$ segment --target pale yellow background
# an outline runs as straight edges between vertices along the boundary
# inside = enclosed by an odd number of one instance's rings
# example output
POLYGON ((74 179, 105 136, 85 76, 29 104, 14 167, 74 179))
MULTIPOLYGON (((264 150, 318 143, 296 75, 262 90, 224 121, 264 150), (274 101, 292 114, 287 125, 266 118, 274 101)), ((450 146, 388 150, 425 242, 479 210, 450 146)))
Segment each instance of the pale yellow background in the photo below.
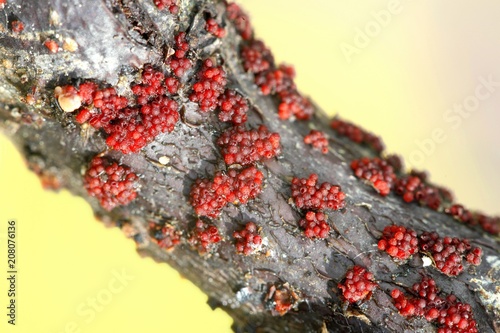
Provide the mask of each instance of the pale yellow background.
MULTIPOLYGON (((275 0, 244 0, 243 4, 250 13, 257 32, 273 50, 278 60, 294 64, 298 74, 297 82, 302 91, 311 95, 319 105, 332 114, 336 112, 376 133, 382 134, 389 151, 402 153, 407 159, 418 147, 415 142, 430 138, 433 128, 442 128, 447 138, 418 167, 430 169, 433 180, 453 188, 459 199, 471 207, 498 214, 500 186, 499 120, 500 90, 481 102, 477 110, 455 130, 443 118, 443 113, 472 94, 479 83, 478 77, 492 75, 500 82, 500 50, 498 36, 500 29, 500 2, 493 0, 472 3, 466 0, 428 1, 400 1, 400 14, 391 14, 389 24, 371 37, 367 46, 354 55, 349 63, 339 47, 343 42, 355 46, 356 31, 376 22, 371 12, 388 9, 388 1, 275 0)), ((19 155, 5 137, 0 136, 0 300, 0 332, 63 333, 73 321, 80 332, 230 332, 231 321, 221 310, 211 311, 205 303, 206 297, 169 267, 137 256, 133 242, 124 238, 118 229, 107 229, 93 219, 92 213, 84 201, 65 192, 58 194, 43 191, 35 175, 27 171, 19 155), (16 327, 6 326, 5 233, 8 218, 16 218, 18 225, 18 315, 16 327), (91 317, 89 300, 111 294, 113 298, 91 317), (134 278, 122 286, 114 280, 115 273, 123 271, 134 278)))

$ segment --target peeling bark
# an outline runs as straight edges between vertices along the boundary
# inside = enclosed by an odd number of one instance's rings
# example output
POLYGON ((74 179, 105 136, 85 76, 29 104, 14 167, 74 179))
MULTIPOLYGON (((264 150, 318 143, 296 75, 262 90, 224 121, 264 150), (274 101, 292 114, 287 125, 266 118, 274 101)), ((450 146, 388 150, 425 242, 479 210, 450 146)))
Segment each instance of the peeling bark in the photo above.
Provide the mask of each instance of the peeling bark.
POLYGON ((383 199, 372 188, 353 176, 349 164, 353 159, 374 154, 370 150, 336 135, 328 126, 328 120, 318 107, 312 121, 283 121, 278 118, 276 99, 260 95, 250 74, 244 72, 237 49, 242 40, 224 14, 224 3, 213 1, 180 0, 178 18, 156 8, 151 0, 113 0, 91 1, 46 0, 31 2, 10 0, 1 18, 0 49, 3 59, 0 65, 0 126, 16 144, 34 170, 87 200, 101 221, 119 226, 136 241, 139 253, 169 264, 207 293, 212 307, 221 307, 234 318, 234 330, 238 332, 349 332, 434 332, 436 327, 422 319, 408 320, 397 313, 389 293, 396 287, 410 287, 424 274, 431 276, 444 293, 453 293, 462 301, 471 305, 480 332, 495 332, 499 326, 500 303, 498 299, 500 259, 498 238, 456 222, 449 216, 420 206, 407 204, 393 194, 383 199), (279 158, 266 161, 259 166, 265 177, 265 187, 259 197, 245 205, 228 205, 215 222, 224 239, 213 255, 201 255, 186 242, 196 218, 188 199, 191 186, 197 177, 209 178, 217 171, 227 169, 214 141, 228 125, 219 122, 215 112, 200 116, 197 104, 190 102, 187 97, 195 73, 188 76, 177 99, 182 109, 182 119, 172 133, 162 134, 138 153, 126 155, 107 149, 102 132, 83 128, 74 121, 74 115, 61 110, 54 96, 54 87, 87 79, 116 87, 124 95, 140 68, 149 63, 161 67, 178 30, 188 32, 191 47, 199 60, 212 56, 223 62, 231 87, 244 95, 251 106, 248 123, 253 127, 263 124, 281 136, 282 152, 279 158), (431 267, 424 267, 419 255, 400 266, 375 247, 384 227, 394 223, 422 232, 430 230, 445 235, 469 239, 484 250, 483 264, 454 278, 447 277, 431 267), (318 174, 319 180, 341 185, 348 196, 345 209, 326 212, 334 232, 327 240, 313 241, 304 237, 297 226, 302 214, 289 203, 291 177, 306 177, 311 173, 318 174), (92 157, 102 152, 130 168, 141 177, 139 196, 131 204, 108 211, 102 209, 96 199, 89 196, 83 187, 82 174, 92 157), (370 299, 356 309, 343 307, 337 284, 354 263, 372 271, 380 286, 370 299), (231 234, 251 220, 261 227, 267 253, 245 256, 236 254, 231 234), (148 229, 150 222, 171 224, 183 233, 183 243, 170 252, 163 251, 151 238, 148 229), (265 297, 273 287, 289 289, 295 296, 294 309, 279 317, 265 297), (313 127, 330 135, 330 153, 324 155, 303 144, 302 139, 313 127), (208 12, 222 19, 227 28, 228 36, 220 41, 204 31, 204 15, 208 12), (71 38, 79 45, 77 50, 50 54, 42 42, 58 34, 61 40, 71 38), (7 26, 14 17, 23 22, 26 28, 19 34, 12 33, 7 26), (169 157, 166 166, 158 162, 161 156, 169 157))

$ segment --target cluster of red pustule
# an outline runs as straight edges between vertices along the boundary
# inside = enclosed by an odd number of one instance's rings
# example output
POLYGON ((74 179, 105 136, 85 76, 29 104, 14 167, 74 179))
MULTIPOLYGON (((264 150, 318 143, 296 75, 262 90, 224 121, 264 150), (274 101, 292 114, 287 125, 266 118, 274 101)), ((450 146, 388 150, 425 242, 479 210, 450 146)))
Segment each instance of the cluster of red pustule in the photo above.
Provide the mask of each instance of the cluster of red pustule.
POLYGON ((312 145, 314 148, 319 150, 324 154, 328 153, 328 140, 324 133, 320 131, 316 130, 311 130, 309 134, 304 137, 304 143, 307 144, 312 145))
POLYGON ((226 7, 226 14, 229 20, 234 24, 235 28, 238 33, 244 40, 248 40, 252 39, 253 34, 252 29, 248 15, 235 3, 228 3, 226 7))
POLYGON ((500 234, 500 217, 493 217, 487 216, 483 214, 478 213, 474 213, 470 211, 461 204, 454 204, 449 207, 445 209, 445 213, 450 215, 462 223, 468 224, 473 226, 478 225, 483 229, 488 232, 492 234, 500 234))
POLYGON ((419 244, 421 251, 431 255, 435 264, 436 268, 446 275, 455 276, 459 275, 464 270, 464 265, 463 260, 465 259, 469 264, 477 266, 481 263, 482 249, 478 247, 472 247, 470 243, 467 239, 462 239, 447 237, 441 238, 436 232, 424 232, 420 237, 419 244))
POLYGON ((331 123, 331 128, 337 132, 341 136, 346 136, 351 140, 358 143, 367 145, 368 146, 378 153, 381 153, 384 149, 384 145, 381 139, 377 136, 365 130, 360 127, 349 122, 343 120, 336 116, 331 123))
POLYGON ((154 4, 156 5, 159 10, 164 10, 162 9, 168 8, 169 12, 174 15, 178 13, 179 8, 176 3, 177 0, 154 0, 154 4))
POLYGON ((345 206, 345 193, 341 191, 341 187, 337 185, 333 185, 327 182, 325 182, 320 185, 317 184, 318 176, 312 173, 307 179, 303 179, 295 177, 293 178, 291 187, 293 200, 297 208, 303 210, 307 210, 305 218, 299 221, 299 226, 304 230, 304 234, 309 238, 316 238, 321 239, 327 237, 331 228, 326 221, 326 216, 321 212, 326 209, 336 210, 341 209, 345 206))
POLYGON ((308 211, 305 216, 305 218, 299 221, 299 225, 303 230, 306 237, 311 238, 318 238, 323 239, 327 237, 330 231, 330 226, 326 221, 326 217, 324 213, 320 212, 308 211))
POLYGON ((239 171, 235 169, 228 170, 227 173, 217 172, 212 182, 207 179, 197 179, 193 185, 191 190, 190 197, 191 203, 195 210, 197 215, 216 218, 227 203, 236 203, 245 204, 251 199, 253 199, 260 193, 263 180, 263 174, 255 166, 251 166, 239 171))
POLYGON ((218 23, 214 18, 210 17, 206 19, 206 21, 205 30, 213 35, 218 38, 224 38, 226 34, 226 30, 218 24, 218 23))
POLYGON ((166 63, 169 67, 173 75, 179 78, 181 78, 185 73, 188 70, 192 67, 192 63, 188 56, 188 52, 190 48, 188 43, 186 39, 186 32, 179 32, 174 38, 174 53, 166 61, 166 63))
POLYGON ((233 232, 233 236, 236 242, 235 243, 236 250, 237 252, 245 255, 249 255, 255 251, 259 249, 262 244, 262 239, 258 232, 258 228, 256 224, 252 222, 248 222, 242 230, 233 232))
POLYGON ((387 196, 391 191, 392 186, 396 179, 396 176, 391 165, 388 164, 385 160, 378 157, 372 158, 365 157, 351 162, 351 169, 353 170, 356 177, 367 180, 370 182, 380 195, 387 196))
POLYGON ((383 251, 387 252, 390 256, 394 257, 400 260, 404 260, 408 258, 418 251, 418 241, 417 234, 414 230, 408 229, 402 226, 391 225, 384 228, 382 237, 378 243, 378 248, 383 251))
POLYGON ((230 122, 235 125, 241 125, 247 121, 247 113, 249 109, 248 103, 244 97, 235 91, 230 89, 226 89, 224 94, 220 95, 218 103, 219 103, 219 112, 218 116, 220 121, 225 122, 230 122))
MULTIPOLYGON (((462 205, 453 203, 454 199, 453 195, 448 189, 430 183, 426 173, 413 170, 408 174, 401 175, 403 167, 402 159, 396 155, 387 155, 387 158, 377 157, 365 157, 351 162, 351 169, 358 178, 368 180, 380 195, 387 196, 393 191, 407 203, 417 202, 421 205, 437 211, 442 210, 459 221, 471 225, 478 225, 484 230, 492 234, 500 234, 500 217, 490 217, 480 213, 472 213, 462 205)), ((383 151, 384 145, 378 137, 336 117, 331 124, 332 128, 340 135, 348 137, 355 142, 368 144, 380 155, 383 151)))
POLYGON ((181 242, 181 233, 175 229, 172 225, 166 224, 159 224, 151 222, 149 225, 149 233, 152 239, 157 243, 160 248, 167 250, 171 250, 181 242))
POLYGON ((222 239, 216 226, 209 224, 199 219, 198 219, 192 232, 192 234, 188 241, 192 245, 196 247, 200 253, 205 253, 209 252, 214 249, 215 245, 221 241, 222 239))
POLYGON ((295 177, 292 180, 292 197, 297 208, 309 210, 319 210, 330 209, 335 210, 342 209, 345 205, 345 193, 341 191, 341 187, 337 185, 333 185, 327 182, 325 182, 320 185, 317 184, 318 178, 317 174, 311 174, 307 179, 303 179, 295 177))
POLYGON ((378 243, 378 249, 386 252, 391 256, 400 260, 404 260, 408 258, 418 251, 429 254, 433 259, 436 268, 446 275, 453 276, 459 275, 464 270, 464 258, 469 264, 477 266, 481 263, 482 249, 478 247, 472 247, 468 240, 448 237, 441 238, 436 232, 424 232, 417 239, 417 233, 413 230, 397 225, 390 225, 384 228, 382 236, 378 243))
MULTIPOLYGON (((293 66, 284 65, 276 66, 273 56, 271 52, 262 41, 253 39, 251 33, 243 35, 240 29, 237 29, 246 41, 240 50, 240 54, 243 62, 243 66, 246 71, 254 74, 254 81, 263 95, 274 95, 279 99, 278 114, 281 120, 285 120, 294 117, 299 120, 306 120, 310 119, 314 112, 314 108, 310 101, 299 93, 294 82, 295 72, 293 66)), ((228 7, 228 18, 237 16, 231 13, 237 8, 239 13, 242 9, 231 3, 228 7)))
POLYGON ((103 130, 107 135, 106 144, 110 147, 126 154, 136 152, 152 141, 158 134, 172 131, 179 119, 178 103, 168 96, 177 92, 178 84, 175 78, 165 78, 164 74, 148 65, 143 69, 141 83, 130 86, 135 98, 135 105, 131 106, 127 98, 118 95, 113 87, 98 89, 97 85, 91 82, 87 82, 80 85, 78 91, 79 96, 86 107, 81 108, 75 119, 81 124, 88 122, 92 127, 103 130))
POLYGON ((13 32, 17 34, 21 33, 24 29, 24 25, 22 21, 16 20, 14 20, 10 22, 10 27, 12 31, 13 32))
POLYGON ((439 296, 439 291, 434 280, 428 277, 423 277, 420 283, 415 283, 411 291, 414 297, 407 297, 404 293, 397 289, 392 290, 391 295, 400 314, 406 317, 423 317, 428 321, 437 325, 439 333, 478 333, 476 322, 473 317, 472 310, 469 304, 458 302, 457 298, 453 295, 448 295, 444 297, 439 296))
POLYGON ((369 298, 371 296, 372 292, 378 285, 374 280, 373 274, 369 272, 364 268, 360 266, 356 265, 348 270, 344 279, 342 282, 338 284, 338 288, 343 291, 342 292, 344 299, 350 303, 354 303, 362 301, 369 298))
POLYGON ((189 97, 192 102, 197 102, 202 112, 207 112, 215 110, 219 104, 219 96, 224 93, 225 87, 227 83, 225 70, 220 66, 216 66, 211 59, 206 59, 203 63, 202 69, 198 72, 198 80, 192 87, 193 91, 189 97))
POLYGON ((280 135, 277 133, 270 133, 265 125, 261 125, 257 130, 247 130, 242 126, 232 127, 224 132, 218 139, 217 144, 221 147, 221 151, 224 157, 225 162, 229 165, 234 164, 246 165, 266 159, 272 158, 278 155, 281 151, 280 140, 280 135))
POLYGON ((120 165, 106 158, 96 157, 91 161, 87 170, 84 176, 84 185, 89 195, 95 197, 99 200, 101 206, 108 211, 120 205, 126 205, 136 198, 137 194, 135 186, 138 178, 129 168, 120 165))

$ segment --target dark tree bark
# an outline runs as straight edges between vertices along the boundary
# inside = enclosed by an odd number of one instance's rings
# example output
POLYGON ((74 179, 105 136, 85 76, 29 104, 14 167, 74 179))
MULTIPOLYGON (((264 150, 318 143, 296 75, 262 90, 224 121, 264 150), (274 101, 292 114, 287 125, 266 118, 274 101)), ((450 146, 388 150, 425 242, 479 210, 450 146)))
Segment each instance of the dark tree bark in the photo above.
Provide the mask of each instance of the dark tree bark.
POLYGON ((499 243, 497 238, 455 221, 445 214, 412 204, 407 204, 393 194, 383 199, 372 188, 353 176, 349 164, 355 158, 375 155, 371 150, 336 135, 329 127, 327 117, 316 107, 315 116, 309 121, 284 121, 277 118, 277 99, 260 95, 250 74, 244 72, 238 52, 241 40, 230 21, 224 15, 225 3, 214 1, 179 0, 178 17, 157 9, 151 0, 109 0, 89 1, 47 0, 33 1, 9 0, 0 22, 4 28, 0 35, 0 125, 22 151, 29 164, 40 174, 87 199, 100 219, 123 228, 136 242, 140 253, 171 265, 208 294, 214 307, 221 307, 234 318, 234 330, 238 332, 342 332, 353 331, 376 332, 434 332, 436 327, 422 319, 408 319, 398 314, 389 293, 391 289, 409 287, 425 274, 433 278, 444 293, 453 293, 462 301, 471 305, 480 332, 498 331, 499 301, 499 243), (162 134, 138 153, 126 155, 106 148, 104 133, 94 130, 82 130, 72 114, 61 111, 54 96, 54 87, 89 80, 125 89, 142 66, 149 63, 161 67, 175 33, 187 30, 191 48, 199 60, 212 56, 222 60, 231 86, 248 98, 251 106, 248 123, 252 126, 263 124, 281 136, 282 150, 280 157, 259 164, 265 176, 265 187, 259 197, 245 205, 228 205, 214 222, 225 239, 213 255, 201 255, 185 241, 196 219, 188 198, 191 186, 197 177, 209 178, 217 171, 226 169, 215 140, 228 125, 219 122, 215 113, 200 115, 197 104, 186 99, 195 74, 188 77, 177 99, 182 106, 182 119, 171 134, 162 134), (482 264, 454 278, 442 274, 432 267, 424 267, 418 255, 401 266, 375 247, 384 227, 394 223, 422 231, 436 231, 442 235, 471 239, 473 244, 481 246, 484 252, 482 264), (320 180, 339 184, 348 195, 345 209, 328 212, 328 220, 334 231, 326 240, 313 241, 304 237, 297 226, 302 214, 289 203, 291 177, 306 177, 311 173, 317 173, 320 180), (93 157, 103 152, 140 175, 139 197, 128 205, 107 212, 85 191, 81 174, 93 157), (372 297, 357 308, 344 309, 337 285, 343 278, 347 270, 355 264, 365 267, 374 274, 379 285, 372 297), (244 256, 236 254, 231 234, 249 220, 257 223, 267 241, 267 254, 244 256), (183 233, 183 243, 170 252, 163 251, 151 238, 148 229, 150 222, 171 224, 183 233), (296 295, 294 309, 282 316, 275 315, 265 297, 273 287, 285 286, 296 295), (325 131, 331 137, 329 154, 323 155, 303 144, 302 139, 313 128, 325 131), (76 42, 79 49, 51 54, 42 42, 57 33, 76 42), (223 21, 228 34, 224 39, 217 39, 205 31, 206 12, 223 21), (13 20, 23 21, 25 30, 17 35, 8 29, 13 20), (160 156, 167 156, 169 161, 165 166, 158 162, 160 156))

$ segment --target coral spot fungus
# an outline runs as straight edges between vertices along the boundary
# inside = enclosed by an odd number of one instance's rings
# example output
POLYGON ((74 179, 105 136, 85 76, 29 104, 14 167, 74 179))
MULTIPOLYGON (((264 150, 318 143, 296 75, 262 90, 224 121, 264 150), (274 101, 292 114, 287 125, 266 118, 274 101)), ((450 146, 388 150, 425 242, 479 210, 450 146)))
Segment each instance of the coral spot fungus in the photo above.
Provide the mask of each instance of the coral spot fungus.
POLYGON ((305 218, 299 221, 299 225, 303 230, 306 237, 310 238, 314 238, 323 239, 327 237, 330 231, 330 226, 326 221, 326 217, 324 213, 320 212, 308 211, 305 216, 305 218))
POLYGON ((206 179, 197 179, 192 187, 190 195, 190 201, 197 215, 215 218, 219 215, 223 207, 228 203, 237 203, 246 204, 249 200, 253 199, 260 193, 263 180, 263 175, 254 165, 240 171, 231 168, 227 173, 217 172, 214 177, 213 182, 206 179))
POLYGON ((274 60, 273 56, 271 52, 262 41, 258 40, 251 40, 248 44, 243 46, 240 52, 241 57, 243 60, 243 66, 246 71, 256 74, 267 71, 274 66, 274 60))
POLYGON ((190 48, 188 43, 186 39, 186 32, 179 32, 174 39, 175 43, 174 48, 174 53, 166 62, 170 69, 173 74, 179 78, 183 76, 185 72, 191 68, 192 64, 190 59, 188 59, 187 54, 190 48))
POLYGON ((328 152, 328 140, 323 132, 315 130, 311 130, 309 134, 304 137, 304 143, 311 145, 316 149, 320 150, 323 154, 329 153, 328 152))
POLYGON ((435 232, 424 232, 420 237, 419 244, 420 250, 431 255, 434 261, 436 268, 446 275, 452 276, 456 276, 462 272, 464 268, 463 258, 470 264, 478 266, 481 263, 482 249, 478 247, 472 247, 470 243, 467 239, 462 239, 447 237, 442 238, 435 232))
POLYGON ((16 33, 17 34, 21 33, 24 29, 24 23, 18 20, 13 20, 10 25, 12 32, 16 33))
POLYGON ((236 164, 247 165, 264 159, 268 159, 277 156, 280 152, 280 137, 278 133, 270 133, 265 125, 261 125, 257 130, 246 130, 241 126, 233 127, 223 133, 219 138, 217 142, 220 147, 225 161, 227 165, 236 164))
POLYGON ((255 82, 260 89, 262 94, 265 95, 290 92, 294 91, 296 87, 293 80, 295 76, 295 72, 292 66, 282 65, 277 69, 273 68, 267 71, 259 72, 255 77, 255 82))
POLYGON ((381 250, 387 252, 391 256, 401 260, 405 260, 418 251, 418 239, 415 230, 407 229, 403 226, 391 225, 384 228, 383 234, 381 238, 378 243, 378 248, 381 250))
POLYGON ((412 296, 407 296, 401 291, 397 289, 392 290, 391 295, 400 314, 406 317, 423 317, 428 321, 438 326, 438 333, 478 333, 476 322, 473 317, 472 310, 469 304, 459 302, 454 295, 441 296, 434 280, 424 276, 419 283, 415 283, 411 289, 412 296))
POLYGON ((343 281, 338 284, 338 288, 342 291, 343 298, 350 303, 354 303, 365 300, 370 298, 372 292, 378 285, 374 280, 373 274, 369 272, 364 268, 360 266, 356 265, 347 271, 347 272, 343 281))
POLYGON ((137 194, 135 184, 138 177, 128 167, 119 165, 115 162, 103 157, 95 157, 92 160, 84 176, 84 185, 89 195, 97 198, 103 208, 109 211, 118 206, 122 205, 126 205, 136 198, 137 194))
POLYGON ((56 41, 55 41, 51 39, 47 39, 44 43, 44 46, 52 53, 57 53, 59 50, 59 46, 56 41))
POLYGON ((356 177, 367 180, 370 182, 380 195, 386 196, 390 193, 393 183, 397 179, 392 167, 384 160, 377 157, 372 159, 365 157, 351 162, 351 169, 353 170, 356 177))
POLYGON ((320 185, 317 184, 318 177, 316 174, 312 174, 306 179, 304 179, 293 177, 291 188, 292 192, 292 197, 297 208, 308 210, 321 210, 328 209, 337 210, 343 208, 345 205, 345 193, 341 191, 341 187, 337 185, 333 185, 329 183, 325 182, 320 185))
POLYGON ((226 7, 226 14, 229 20, 232 21, 238 33, 244 40, 248 40, 252 39, 252 29, 248 15, 235 3, 228 3, 226 7))
POLYGON ((258 228, 256 224, 252 222, 248 222, 242 230, 236 231, 233 233, 233 237, 234 237, 236 241, 235 246, 238 253, 246 255, 249 255, 257 250, 261 247, 262 243, 262 239, 258 232, 258 228))
POLYGON ((384 145, 381 139, 377 136, 371 133, 366 131, 358 126, 351 123, 343 120, 336 116, 331 123, 331 127, 341 136, 345 136, 354 142, 367 145, 375 151, 379 153, 384 150, 384 145))
POLYGON ((164 10, 162 9, 168 8, 171 14, 177 14, 179 9, 176 3, 176 0, 154 0, 154 4, 156 5, 159 10, 164 10))
POLYGON ((226 30, 218 24, 216 20, 213 18, 207 18, 206 21, 205 30, 213 35, 218 38, 224 38, 226 34, 226 30))
POLYGON ((189 97, 190 101, 198 103, 202 112, 214 111, 218 104, 218 97, 224 92, 227 81, 226 78, 226 73, 222 67, 215 66, 214 62, 210 59, 206 59, 203 63, 202 67, 198 74, 198 81, 193 84, 193 91, 189 97))
MULTIPOLYGON (((88 106, 80 110, 75 120, 81 124, 87 122, 96 129, 101 129, 107 134, 106 143, 109 147, 125 153, 131 153, 136 152, 152 141, 158 134, 172 131, 179 119, 178 103, 169 97, 170 92, 174 91, 165 79, 164 74, 146 65, 142 73, 141 82, 130 86, 135 98, 135 107, 127 98, 118 95, 113 87, 99 89, 95 83, 87 82, 80 85, 78 94, 83 104, 88 106)), ((64 91, 64 87, 62 96, 68 96, 64 91)))
POLYGON ((249 109, 248 103, 244 97, 235 91, 230 89, 226 89, 224 93, 219 98, 219 112, 218 116, 220 121, 225 122, 231 122, 235 125, 239 125, 245 123, 247 120, 247 113, 249 109))
POLYGON ((65 112, 72 112, 80 108, 82 104, 82 99, 77 90, 72 86, 64 86, 62 87, 56 87, 54 90, 54 94, 58 101, 60 108, 65 112))
POLYGON ((181 242, 181 233, 175 229, 172 225, 165 224, 149 223, 149 232, 153 240, 157 243, 160 248, 167 250, 171 250, 181 242))
POLYGON ((203 254, 214 250, 216 244, 220 242, 222 239, 216 226, 206 223, 199 219, 196 223, 195 227, 192 232, 192 234, 188 241, 192 246, 196 247, 199 253, 203 254))

